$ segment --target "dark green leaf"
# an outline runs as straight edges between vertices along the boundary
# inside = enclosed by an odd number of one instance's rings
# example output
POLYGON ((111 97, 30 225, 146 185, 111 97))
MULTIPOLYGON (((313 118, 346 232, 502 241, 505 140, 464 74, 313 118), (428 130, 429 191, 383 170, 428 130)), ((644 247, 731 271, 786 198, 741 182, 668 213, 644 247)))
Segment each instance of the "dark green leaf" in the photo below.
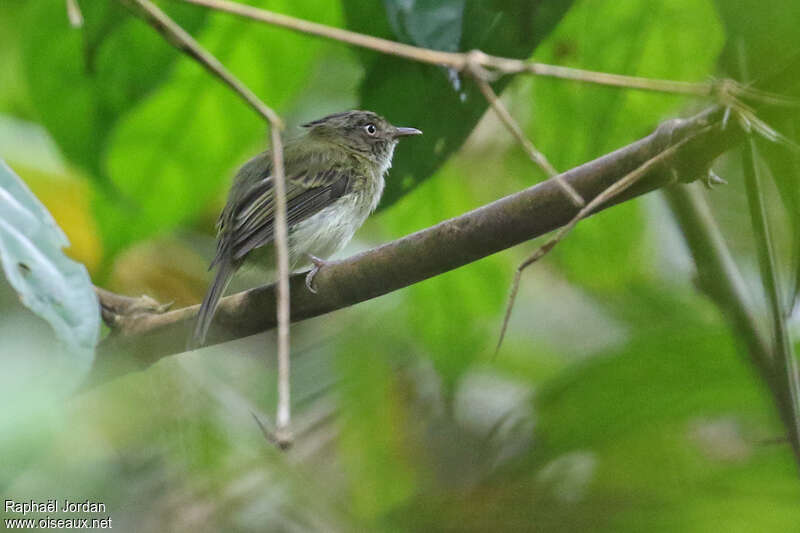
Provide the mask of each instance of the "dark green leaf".
MULTIPOLYGON (((423 142, 402 143, 398 149, 393 170, 382 203, 387 206, 430 176, 464 141, 487 108, 487 103, 474 84, 456 73, 440 67, 415 63, 393 57, 369 54, 363 56, 367 65, 367 73, 361 85, 361 106, 382 114, 396 124, 416 127, 424 131, 423 142)), ((379 4, 343 0, 348 26, 353 30, 409 42, 416 45, 451 50, 466 51, 478 48, 490 54, 526 59, 554 27, 571 5, 571 1, 545 1, 534 3, 518 0, 482 2, 475 0, 437 4, 426 2, 411 3, 387 1, 386 5, 397 34, 386 25, 387 13, 379 4)), ((506 85, 507 79, 494 83, 495 90, 500 91, 506 85)))
POLYGON ((461 41, 463 16, 466 0, 413 0, 409 1, 399 0, 384 0, 385 9, 395 35, 402 41, 422 47, 448 51, 458 51, 458 45, 461 41))

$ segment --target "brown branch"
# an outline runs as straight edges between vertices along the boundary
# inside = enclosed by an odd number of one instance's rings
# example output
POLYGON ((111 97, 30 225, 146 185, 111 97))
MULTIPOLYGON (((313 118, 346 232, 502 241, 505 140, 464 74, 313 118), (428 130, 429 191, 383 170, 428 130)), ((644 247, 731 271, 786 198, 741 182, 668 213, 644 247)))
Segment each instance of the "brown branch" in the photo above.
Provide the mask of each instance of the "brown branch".
POLYGON ((265 104, 248 88, 242 83, 215 57, 203 48, 192 36, 149 0, 118 0, 123 4, 129 6, 132 12, 139 16, 158 31, 171 44, 181 51, 194 59, 204 67, 213 75, 221 80, 243 99, 258 113, 272 125, 283 130, 283 121, 272 109, 265 104))
MULTIPOLYGON (((552 179, 450 220, 345 260, 329 263, 315 278, 318 294, 313 294, 305 286, 303 273, 290 278, 292 296, 291 318, 296 321, 320 315, 380 296, 456 268, 546 233, 570 222, 578 211, 552 179)), ((667 121, 650 135, 623 148, 561 174, 562 178, 589 201, 628 174, 672 145, 689 136, 696 137, 664 161, 664 166, 678 169, 681 176, 700 176, 716 156, 742 138, 739 130, 731 127, 723 131, 719 126, 723 111, 719 108, 713 108, 690 119, 667 121), (713 130, 697 133, 713 124, 713 130)), ((118 329, 99 346, 92 378, 94 382, 150 365, 164 357, 184 350, 183 340, 197 311, 197 305, 158 315, 139 315, 118 318, 118 329)), ((263 332, 276 326, 276 295, 274 286, 263 286, 223 298, 207 341, 214 344, 263 332)), ((648 192, 669 182, 672 174, 661 167, 651 170, 643 179, 599 209, 648 192)))

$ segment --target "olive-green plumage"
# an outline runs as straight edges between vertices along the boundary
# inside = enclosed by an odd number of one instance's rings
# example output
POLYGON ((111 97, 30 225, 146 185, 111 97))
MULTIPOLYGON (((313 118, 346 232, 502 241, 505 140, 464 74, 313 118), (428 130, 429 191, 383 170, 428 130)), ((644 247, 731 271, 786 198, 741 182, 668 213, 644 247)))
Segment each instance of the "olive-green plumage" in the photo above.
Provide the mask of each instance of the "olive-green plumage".
MULTIPOLYGON (((289 229, 289 259, 291 271, 300 268, 319 258, 325 259, 343 248, 379 202, 384 186, 384 175, 391 165, 394 149, 400 137, 422 133, 417 129, 395 127, 377 114, 367 111, 349 111, 327 116, 304 125, 305 133, 284 145, 284 171, 286 178, 287 221, 289 229)), ((274 206, 271 151, 265 151, 244 164, 237 174, 218 224, 217 252, 211 266, 218 269, 200 309, 191 343, 195 347, 203 344, 218 303, 233 275, 246 259, 256 259, 270 266, 274 264, 273 245, 274 206)))

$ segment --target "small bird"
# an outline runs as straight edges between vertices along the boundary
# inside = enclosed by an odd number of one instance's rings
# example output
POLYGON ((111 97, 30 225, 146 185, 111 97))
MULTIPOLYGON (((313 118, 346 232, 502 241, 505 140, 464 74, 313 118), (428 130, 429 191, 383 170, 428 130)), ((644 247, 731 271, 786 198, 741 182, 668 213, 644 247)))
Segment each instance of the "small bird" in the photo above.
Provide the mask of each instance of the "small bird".
MULTIPOLYGON (((378 204, 384 188, 384 177, 391 165, 394 150, 400 137, 422 134, 420 130, 407 127, 396 127, 374 112, 354 110, 330 115, 303 125, 306 130, 303 135, 286 143, 283 151, 286 186, 289 262, 291 271, 314 265, 306 278, 306 286, 314 293, 313 278, 328 258, 344 247, 378 204)), ((190 346, 202 346, 219 302, 232 277, 246 260, 254 260, 270 266, 274 265, 274 203, 271 153, 268 149, 243 165, 236 175, 225 206, 218 220, 217 252, 210 268, 217 268, 214 279, 201 305, 190 346)))

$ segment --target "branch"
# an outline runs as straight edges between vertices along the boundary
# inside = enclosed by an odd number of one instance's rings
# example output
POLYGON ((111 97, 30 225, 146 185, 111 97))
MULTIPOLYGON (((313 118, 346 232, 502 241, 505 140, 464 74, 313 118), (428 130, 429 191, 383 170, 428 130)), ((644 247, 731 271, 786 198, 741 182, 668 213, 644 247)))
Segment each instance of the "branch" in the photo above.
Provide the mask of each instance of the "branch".
MULTIPOLYGON (((487 81, 483 77, 475 76, 475 82, 498 117, 509 131, 520 144, 532 162, 541 168, 548 177, 554 177, 558 175, 557 171, 547 159, 545 155, 539 151, 525 135, 520 126, 500 100, 498 96, 487 81)), ((565 189, 573 198, 578 207, 583 206, 583 199, 573 197, 576 192, 565 189)))
POLYGON ((225 0, 180 0, 185 2, 236 15, 241 17, 307 34, 325 38, 420 62, 448 67, 460 71, 466 70, 471 62, 475 62, 484 68, 504 74, 527 74, 618 87, 650 91, 706 97, 713 96, 717 89, 715 83, 703 83, 653 79, 592 71, 490 55, 477 51, 465 53, 447 52, 423 48, 320 24, 238 3, 225 0))
MULTIPOLYGON (((491 107, 501 121, 520 144, 531 160, 537 165, 550 177, 555 179, 558 184, 579 209, 585 205, 583 198, 567 183, 559 176, 556 170, 542 153, 536 149, 532 143, 524 134, 521 128, 502 103, 487 80, 488 76, 481 66, 473 62, 468 66, 467 70, 491 107)), ((471 53, 470 58, 475 56, 471 53)))
MULTIPOLYGON (((290 278, 292 297, 291 319, 297 321, 320 315, 386 294, 459 267, 551 231, 569 222, 579 212, 554 179, 550 179, 535 186, 398 240, 341 261, 328 263, 315 278, 318 294, 313 294, 305 286, 303 273, 290 278)), ((676 119, 665 122, 650 135, 623 148, 561 174, 562 178, 589 201, 644 163, 687 137, 695 137, 626 191, 600 206, 598 210, 656 189, 673 179, 670 169, 678 167, 680 176, 703 175, 714 158, 741 139, 741 132, 733 127, 723 130, 720 126, 723 110, 715 107, 687 120, 676 119)), ((100 344, 91 381, 95 383, 132 370, 144 368, 164 357, 184 350, 183 340, 199 307, 193 306, 157 315, 137 315, 117 318, 118 329, 100 344)), ((210 345, 267 331, 276 325, 276 295, 274 286, 263 286, 223 298, 208 337, 210 345)))

